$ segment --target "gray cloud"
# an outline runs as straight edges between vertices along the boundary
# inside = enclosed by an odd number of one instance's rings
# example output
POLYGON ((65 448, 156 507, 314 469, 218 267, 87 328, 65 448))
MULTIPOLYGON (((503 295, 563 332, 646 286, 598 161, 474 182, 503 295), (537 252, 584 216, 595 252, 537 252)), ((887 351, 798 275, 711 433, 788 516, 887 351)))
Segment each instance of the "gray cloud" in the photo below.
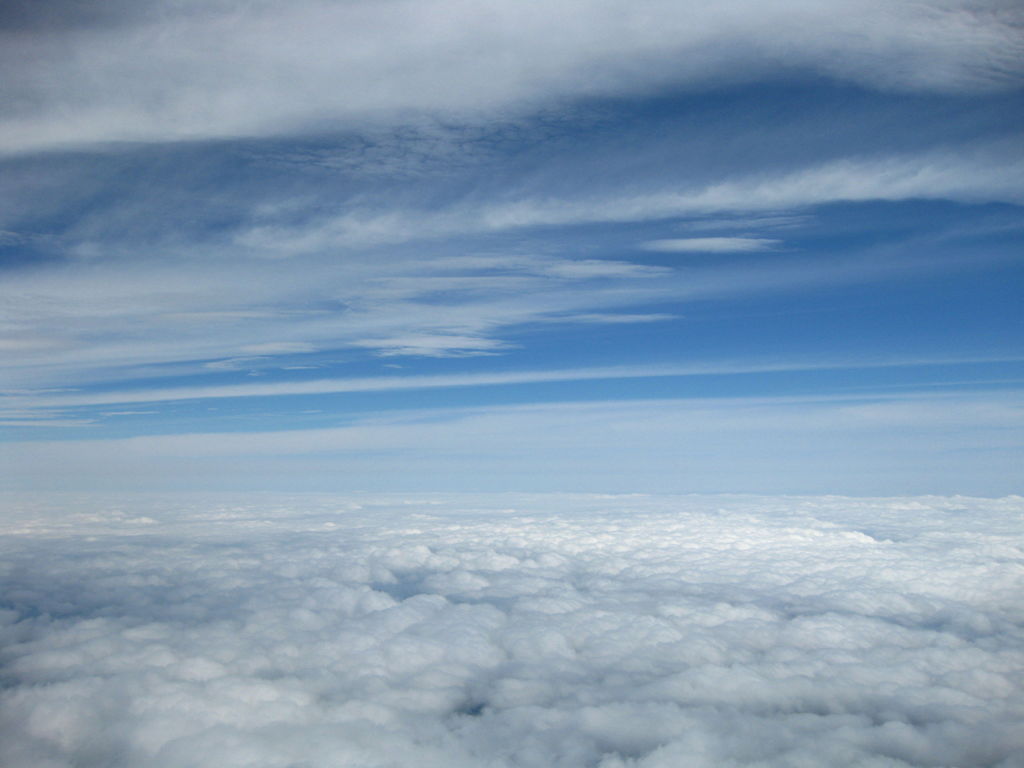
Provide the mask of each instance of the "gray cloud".
POLYGON ((1020 729, 1023 697, 1021 499, 915 498, 893 499, 599 496, 362 496, 343 497, 197 498, 8 498, 2 546, 0 762, 10 768, 122 766, 565 766, 640 767, 748 765, 1015 766, 1024 744, 1020 729))

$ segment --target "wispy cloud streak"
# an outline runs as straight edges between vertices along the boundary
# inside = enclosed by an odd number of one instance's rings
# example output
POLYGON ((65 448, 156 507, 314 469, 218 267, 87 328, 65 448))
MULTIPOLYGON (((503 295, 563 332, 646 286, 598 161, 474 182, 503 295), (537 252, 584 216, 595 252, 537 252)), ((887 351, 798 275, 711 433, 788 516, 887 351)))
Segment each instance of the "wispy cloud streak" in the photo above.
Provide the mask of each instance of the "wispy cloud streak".
POLYGON ((60 392, 40 396, 6 395, 18 407, 64 408, 132 403, 164 402, 203 399, 286 396, 447 388, 512 385, 564 381, 747 374, 792 371, 813 371, 936 366, 1009 361, 1004 358, 963 358, 931 359, 924 358, 892 361, 865 360, 755 363, 747 362, 712 362, 677 365, 615 366, 573 369, 426 375, 400 375, 344 379, 340 378, 284 382, 141 389, 70 394, 60 392))

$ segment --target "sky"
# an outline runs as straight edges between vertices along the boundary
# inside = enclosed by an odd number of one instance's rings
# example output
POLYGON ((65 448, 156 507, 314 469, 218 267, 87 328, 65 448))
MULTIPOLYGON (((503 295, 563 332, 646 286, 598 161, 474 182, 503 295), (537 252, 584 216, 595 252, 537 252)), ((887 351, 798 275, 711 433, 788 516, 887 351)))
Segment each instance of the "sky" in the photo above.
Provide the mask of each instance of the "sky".
POLYGON ((0 470, 5 488, 26 490, 533 491, 1005 495, 1021 492, 1024 463, 1024 328, 1022 322, 1024 203, 1024 11, 1008 1, 728 0, 712 4, 663 0, 385 0, 14 2, 0 6, 0 470))
POLYGON ((1012 0, 88 0, 0 2, 0 764, 14 768, 592 768, 1021 767, 1024 676, 1024 248, 1024 7, 1012 0))

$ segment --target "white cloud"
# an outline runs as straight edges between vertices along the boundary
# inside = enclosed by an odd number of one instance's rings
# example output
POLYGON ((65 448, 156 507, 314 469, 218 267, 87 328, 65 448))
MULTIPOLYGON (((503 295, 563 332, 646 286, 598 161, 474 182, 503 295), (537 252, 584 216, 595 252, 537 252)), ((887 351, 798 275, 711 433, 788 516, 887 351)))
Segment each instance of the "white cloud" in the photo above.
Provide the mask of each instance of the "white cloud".
MULTIPOLYGON (((748 221, 753 228, 735 237, 676 238, 706 248, 767 246, 755 227, 771 227, 781 211, 831 202, 931 198, 965 201, 1020 202, 1024 169, 1017 144, 985 142, 908 154, 872 155, 734 173, 716 182, 689 179, 681 168, 676 180, 635 178, 628 184, 596 183, 574 191, 511 172, 507 189, 455 195, 438 181, 398 194, 391 188, 360 194, 318 195, 304 183, 296 196, 290 182, 281 184, 280 205, 291 204, 290 216, 264 218, 257 212, 278 197, 274 182, 225 193, 225 218, 238 223, 226 230, 199 227, 178 233, 171 221, 192 214, 148 192, 121 200, 110 185, 110 156, 76 168, 58 183, 42 158, 28 164, 48 180, 39 183, 22 167, 3 191, 17 208, 23 205, 21 188, 41 184, 26 220, 69 217, 75 221, 49 256, 65 256, 6 273, 0 303, 0 344, 10 351, 7 374, 10 386, 50 386, 306 362, 268 357, 368 348, 382 355, 462 355, 497 352, 515 347, 514 333, 529 325, 580 316, 582 323, 684 304, 692 300, 891 276, 914 268, 933 269, 943 258, 920 247, 875 259, 870 256, 804 259, 728 260, 710 269, 671 270, 609 257, 600 232, 526 230, 530 228, 647 221, 712 214, 711 223, 748 221), (60 194, 113 201, 96 207, 70 203, 60 194), (142 221, 155 229, 137 239, 120 231, 142 221), (416 255, 400 245, 413 242, 424 251, 416 255), (488 242, 455 240, 484 236, 488 242)), ((214 181, 184 182, 169 174, 175 196, 202 197, 214 181)), ((147 169, 148 187, 160 187, 168 169, 147 169)))
POLYGON ((742 214, 714 218, 702 217, 696 220, 680 222, 675 227, 684 230, 697 231, 720 230, 745 230, 754 231, 765 230, 792 229, 804 226, 814 219, 807 214, 768 212, 761 215, 750 215, 742 214))
MULTIPOLYGON (((1024 172, 1024 160, 1015 141, 902 154, 885 157, 851 156, 790 170, 734 176, 700 186, 684 183, 665 188, 625 194, 617 192, 570 197, 525 196, 516 200, 459 203, 440 210, 392 209, 385 211, 354 207, 336 216, 304 223, 301 227, 257 226, 238 234, 238 244, 269 253, 298 255, 335 247, 407 242, 413 240, 578 224, 647 221, 688 216, 797 209, 836 202, 895 201, 914 199, 1024 203, 1024 194, 1019 181, 1024 172)), ((744 238, 701 238, 710 241, 740 241, 744 238)))
POLYGON ((646 250, 671 253, 675 252, 688 253, 694 252, 717 253, 746 252, 756 252, 770 250, 780 244, 779 240, 763 238, 737 237, 704 237, 700 238, 686 238, 662 239, 644 242, 641 246, 646 250))
MULTIPOLYGON (((668 275, 668 270, 612 260, 574 259, 556 256, 513 256, 506 259, 450 258, 426 259, 358 253, 340 261, 326 256, 307 260, 301 267, 279 261, 238 262, 239 254, 230 252, 208 262, 167 260, 126 265, 114 260, 9 275, 4 284, 0 326, 10 336, 32 339, 9 364, 10 383, 80 382, 110 377, 133 378, 132 367, 174 364, 230 369, 258 362, 255 357, 303 354, 322 349, 369 348, 385 355, 458 355, 487 353, 509 348, 511 341, 500 337, 510 327, 549 319, 629 307, 670 292, 665 282, 651 279, 668 275)), ((183 372, 166 366, 161 375, 183 372)))
POLYGON ((0 717, 0 760, 6 768, 180 768, 197 765, 260 768, 412 765, 451 768, 489 765, 495 768, 850 765, 909 766, 1012 766, 1023 748, 1020 631, 1022 498, 681 497, 308 495, 296 497, 8 497, 4 551, 0 717))
MULTIPOLYGON (((1006 362, 1007 358, 915 358, 896 361, 864 359, 850 360, 777 361, 770 363, 750 361, 696 361, 683 365, 610 366, 566 369, 544 369, 501 372, 313 379, 301 381, 119 390, 86 393, 61 391, 41 392, 25 391, 6 393, 5 400, 22 408, 50 409, 125 403, 140 403, 206 399, 303 395, 505 385, 584 380, 695 376, 793 371, 835 370, 1006 362)), ((463 343, 472 352, 471 340, 464 341, 427 337, 388 340, 396 347, 417 348, 424 354, 457 351, 463 343)), ((566 319, 573 322, 628 323, 661 320, 664 316, 599 316, 595 319, 585 315, 566 319)), ((390 347, 384 340, 375 340, 366 344, 374 349, 390 347)), ((551 322, 560 322, 564 318, 554 318, 551 322)))
POLYGON ((245 354, 256 355, 275 355, 308 353, 316 351, 316 348, 312 345, 300 342, 265 342, 261 343, 241 346, 240 351, 245 354))
POLYGON ((250 3, 242 13, 234 4, 152 3, 84 25, 36 24, 7 30, 2 48, 8 98, 0 149, 20 151, 101 141, 137 141, 261 135, 421 113, 469 115, 506 112, 570 97, 638 92, 667 83, 689 86, 753 79, 778 70, 805 70, 878 88, 904 90, 973 91, 1012 86, 1021 82, 1020 12, 1001 1, 894 3, 877 0, 841 0, 824 6, 799 0, 736 0, 713 4, 652 0, 593 2, 566 0, 542 3, 392 0, 373 4, 307 1, 250 3))
POLYGON ((577 314, 548 318, 546 322, 557 323, 575 323, 614 324, 632 324, 664 321, 678 319, 678 316, 664 313, 643 314, 591 313, 577 314))
POLYGON ((37 416, 36 417, 24 419, 0 419, 0 426, 13 427, 45 427, 58 428, 91 426, 98 423, 92 419, 75 419, 41 418, 37 416))
MULTIPOLYGON (((33 339, 6 363, 8 387, 78 386, 90 382, 200 373, 211 368, 266 367, 307 363, 289 356, 319 350, 371 349, 385 355, 481 354, 513 348, 516 332, 532 324, 578 321, 589 324, 670 303, 683 308, 690 301, 879 279, 947 266, 941 257, 921 251, 875 259, 870 253, 835 259, 772 259, 681 271, 608 259, 575 259, 557 255, 415 258, 402 254, 350 253, 343 259, 332 257, 325 243, 323 253, 307 257, 300 266, 286 261, 244 261, 234 250, 202 263, 167 258, 129 264, 114 260, 8 273, 0 293, 0 331, 13 338, 33 339)), ((466 209, 457 218, 471 228, 476 218, 466 209)), ((976 265, 985 253, 970 256, 976 265)))
POLYGON ((354 346, 372 349, 380 356, 396 356, 411 355, 431 357, 459 357, 492 354, 511 346, 495 339, 451 334, 421 334, 386 338, 364 339, 354 342, 354 346))

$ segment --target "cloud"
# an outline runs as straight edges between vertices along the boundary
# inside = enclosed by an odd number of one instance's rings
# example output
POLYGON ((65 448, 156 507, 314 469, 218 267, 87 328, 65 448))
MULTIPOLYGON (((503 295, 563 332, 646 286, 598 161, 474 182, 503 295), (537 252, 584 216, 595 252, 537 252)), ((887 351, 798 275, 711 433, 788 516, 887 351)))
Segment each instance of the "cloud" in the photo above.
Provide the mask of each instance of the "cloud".
POLYGON ((0 426, 13 427, 44 427, 59 428, 91 426, 99 423, 92 419, 71 419, 43 418, 36 416, 37 417, 22 419, 0 419, 0 426))
POLYGON ((593 315, 639 304, 668 292, 666 284, 652 279, 669 275, 666 269, 607 259, 575 259, 557 255, 517 256, 493 259, 445 257, 435 260, 396 254, 384 260, 374 253, 355 253, 342 262, 329 257, 307 260, 300 268, 278 261, 245 261, 231 251, 221 258, 199 263, 171 258, 127 265, 116 259, 8 274, 0 325, 12 337, 26 338, 10 371, 12 384, 21 375, 37 384, 53 379, 67 385, 69 369, 77 382, 98 378, 139 376, 131 371, 153 364, 157 376, 182 373, 167 364, 190 366, 194 369, 232 369, 252 363, 267 365, 291 364, 316 350, 369 349, 381 355, 457 356, 490 353, 512 348, 513 342, 500 336, 512 327, 576 314, 593 315))
POLYGON ((807 214, 787 213, 769 213, 761 215, 752 215, 740 214, 716 218, 702 217, 696 220, 680 222, 676 225, 677 229, 702 231, 715 230, 764 230, 795 229, 805 226, 814 219, 807 214))
MULTIPOLYGON (((771 150, 752 152, 761 136, 732 119, 732 109, 749 106, 743 90, 729 93, 725 113, 696 99, 696 118, 673 117, 663 128, 673 141, 645 142, 645 130, 623 123, 635 102, 615 108, 607 125, 590 113, 579 126, 568 115, 517 122, 503 114, 501 128, 436 127, 440 122, 410 117, 408 127, 348 131, 319 141, 231 142, 155 148, 124 147, 5 160, 1 196, 12 228, 50 233, 47 249, 14 254, 0 301, 0 344, 11 351, 8 374, 11 386, 47 386, 309 364, 309 356, 445 356, 506 353, 524 342, 523 332, 575 317, 583 324, 624 316, 685 314, 691 302, 870 279, 902 278, 944 264, 943 250, 921 242, 877 256, 834 248, 835 241, 816 240, 814 249, 796 248, 771 260, 735 259, 657 267, 634 262, 637 241, 671 238, 679 217, 710 217, 689 244, 770 245, 776 224, 794 224, 794 211, 841 202, 937 200, 1021 202, 1021 142, 992 136, 1014 129, 1005 118, 951 119, 946 133, 917 143, 919 116, 936 102, 907 107, 894 118, 879 96, 849 106, 833 123, 899 126, 879 142, 857 137, 793 155, 793 134, 831 132, 819 112, 798 110, 772 133, 771 150), (312 166, 331 153, 361 163, 364 143, 374 148, 365 163, 386 168, 379 158, 431 155, 434 172, 379 171, 387 180, 352 179, 347 166, 321 173, 295 160, 282 171, 280 156, 313 155, 312 166), (439 170, 453 154, 470 165, 454 176, 439 170), (608 224, 635 223, 637 231, 622 239, 608 224)), ((980 266, 993 250, 986 244, 969 257, 980 266)), ((197 5, 182 23, 197 23, 206 11, 197 5)), ((101 33, 89 24, 85 36, 101 33)))
POLYGON ((705 237, 701 238, 683 238, 654 240, 643 243, 642 247, 646 250, 670 253, 678 252, 683 253, 711 253, 756 252, 770 250, 780 244, 779 240, 763 238, 737 237, 705 237))
MULTIPOLYGON (((318 250, 304 255, 301 262, 254 259, 238 247, 200 241, 194 249, 212 256, 201 261, 166 251, 128 262, 115 255, 102 259, 48 265, 5 273, 0 328, 18 347, 6 370, 9 387, 82 385, 90 382, 193 374, 211 370, 307 364, 312 351, 370 350, 379 355, 459 355, 500 352, 514 348, 523 329, 578 318, 587 325, 628 314, 663 315, 665 307, 684 309, 688 302, 890 278, 969 263, 976 266, 991 256, 988 246, 953 260, 932 244, 811 259, 794 257, 723 262, 707 268, 670 269, 609 258, 574 258, 573 248, 591 248, 564 231, 548 235, 559 253, 527 252, 505 245, 512 253, 480 253, 460 242, 420 245, 439 250, 438 257, 420 256, 391 245, 387 251, 355 247, 332 222, 309 224, 305 231, 318 250)), ((575 200, 545 206, 535 200, 519 220, 525 225, 594 223, 606 216, 620 219, 666 216, 692 207, 687 198, 650 196, 629 201, 575 200)), ((410 221, 425 223, 426 230, 405 227, 403 237, 426 238, 446 216, 449 232, 480 229, 488 211, 459 203, 429 222, 425 212, 409 213, 410 221)), ((757 205, 757 185, 739 185, 727 196, 732 204, 757 205)), ((300 227, 263 246, 289 251, 300 227)), ((802 195, 815 195, 788 177, 772 183, 802 195)), ((865 196, 898 192, 879 183, 865 196)), ((938 181, 925 185, 936 194, 938 181)), ((797 174, 806 181, 816 174, 797 174)))
POLYGON ((234 4, 145 2, 133 9, 121 4, 85 23, 61 23, 52 11, 29 12, 5 31, 2 60, 8 92, 0 148, 8 153, 108 141, 144 141, 264 135, 399 118, 411 114, 483 115, 548 105, 556 100, 643 92, 667 84, 685 87, 759 79, 781 72, 806 71, 881 89, 968 92, 1018 86, 1022 77, 1019 9, 998 1, 895 4, 871 0, 844 0, 821 7, 795 0, 736 0, 712 5, 656 0, 629 3, 568 0, 544 3, 391 0, 372 4, 307 1, 251 3, 242 14, 234 4))
POLYGON ((381 356, 400 356, 411 355, 427 357, 459 357, 494 354, 511 346, 495 339, 449 334, 420 335, 358 340, 353 346, 370 348, 381 356))
POLYGON ((387 495, 282 497, 16 497, 5 519, 0 712, 0 762, 10 768, 244 766, 251 768, 408 765, 494 768, 847 765, 1012 765, 1022 749, 1020 679, 1021 499, 928 498, 387 495))
MULTIPOLYGON (((285 396, 507 385, 584 380, 697 376, 794 371, 842 370, 947 365, 1009 361, 1003 358, 921 358, 893 361, 864 359, 856 360, 777 361, 770 363, 747 361, 695 361, 687 364, 601 367, 423 375, 399 375, 356 378, 335 378, 263 383, 252 383, 88 392, 11 392, 4 395, 7 401, 23 408, 50 409, 128 403, 146 403, 206 399, 285 396)), ((391 339, 396 346, 419 348, 425 354, 459 350, 461 342, 453 339, 391 339)), ((628 315, 623 319, 585 316, 569 318, 573 322, 645 322, 664 319, 660 316, 641 316, 639 321, 628 315)), ((389 347, 381 339, 367 345, 375 349, 389 347)), ((467 339, 465 343, 470 351, 474 349, 467 339)))
POLYGON ((242 346, 239 350, 243 353, 253 355, 276 355, 309 353, 317 350, 312 345, 300 342, 265 342, 261 343, 242 346))
MULTIPOLYGON (((300 226, 257 225, 237 235, 238 244, 269 253, 298 255, 330 248, 402 243, 417 240, 582 224, 649 221, 701 215, 715 217, 722 213, 755 213, 761 211, 793 210, 838 202, 895 201, 914 199, 1024 203, 1019 179, 1024 171, 1024 160, 1015 140, 896 154, 885 157, 853 155, 790 169, 739 173, 698 185, 683 181, 666 186, 647 181, 642 192, 578 192, 570 197, 534 194, 515 199, 458 202, 440 211, 392 208, 384 211, 355 206, 336 216, 305 222, 300 226)), ((699 238, 704 240, 739 241, 744 238, 699 238)))
POLYGON ((547 322, 558 323, 575 323, 614 324, 632 324, 654 322, 659 322, 677 319, 679 316, 662 313, 644 314, 589 313, 585 314, 575 314, 562 317, 550 317, 547 322))

